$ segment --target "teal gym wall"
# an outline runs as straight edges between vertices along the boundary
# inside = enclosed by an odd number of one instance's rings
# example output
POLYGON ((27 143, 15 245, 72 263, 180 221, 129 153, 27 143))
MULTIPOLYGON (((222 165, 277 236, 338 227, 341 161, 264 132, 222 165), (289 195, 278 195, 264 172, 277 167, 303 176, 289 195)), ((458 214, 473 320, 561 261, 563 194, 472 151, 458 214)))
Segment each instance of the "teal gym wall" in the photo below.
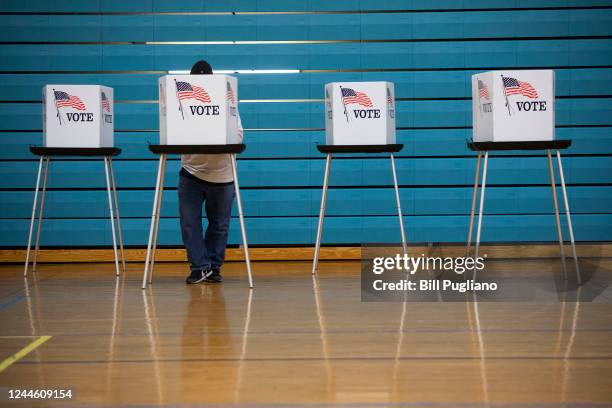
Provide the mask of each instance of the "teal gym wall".
MULTIPOLYGON (((205 58, 217 69, 296 69, 301 73, 239 75, 239 98, 247 148, 238 163, 249 242, 258 245, 297 245, 314 243, 325 161, 314 145, 324 143, 323 86, 326 82, 384 80, 396 83, 398 141, 406 145, 396 161, 409 242, 462 242, 466 239, 476 156, 465 147, 471 132, 470 75, 484 70, 545 68, 556 70, 557 138, 572 138, 573 146, 563 154, 577 241, 612 241, 612 1, 578 0, 362 0, 358 1, 290 0, 227 1, 115 0, 84 1, 2 0, 0 10, 0 247, 25 247, 38 163, 28 146, 42 144, 41 87, 47 83, 103 84, 115 88, 116 145, 124 150, 115 163, 124 236, 127 246, 146 246, 157 162, 146 146, 158 140, 157 78, 171 70, 187 70, 195 60, 205 58)), ((399 242, 399 237, 389 160, 383 157, 341 156, 333 161, 328 209, 323 239, 324 244, 356 244, 366 242, 399 242)), ((540 153, 508 152, 491 157, 483 231, 483 241, 556 241, 547 159, 540 153)), ((102 161, 74 159, 51 162, 42 246, 108 246, 111 241, 102 161)), ((180 245, 176 188, 178 157, 168 164, 159 245, 180 245)), ((232 244, 240 243, 239 222, 233 217, 230 238, 232 244)))

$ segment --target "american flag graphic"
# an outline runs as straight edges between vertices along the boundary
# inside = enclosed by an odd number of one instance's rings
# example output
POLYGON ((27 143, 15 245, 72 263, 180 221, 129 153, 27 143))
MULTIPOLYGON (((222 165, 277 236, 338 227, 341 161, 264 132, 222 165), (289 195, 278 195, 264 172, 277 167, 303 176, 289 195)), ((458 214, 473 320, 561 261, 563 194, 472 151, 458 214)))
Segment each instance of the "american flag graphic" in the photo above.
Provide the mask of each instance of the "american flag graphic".
POLYGON ((479 80, 478 81, 478 88, 479 96, 484 99, 489 100, 490 98, 490 96, 489 91, 487 86, 483 81, 479 80))
POLYGON ((227 92, 226 96, 227 100, 231 102, 233 105, 235 102, 235 98, 234 93, 231 86, 229 82, 226 83, 227 87, 227 92))
POLYGON ((179 100, 190 99, 195 99, 201 102, 206 103, 210 103, 211 101, 210 95, 202 88, 183 81, 177 81, 176 83, 177 93, 179 100))
POLYGON ((503 85, 507 96, 514 95, 522 95, 533 99, 538 98, 538 94, 535 88, 529 83, 520 81, 514 78, 508 77, 503 77, 503 85))
POLYGON ((77 110, 86 110, 86 105, 76 96, 71 95, 66 92, 62 91, 54 91, 55 101, 57 108, 67 107, 71 107, 77 110))
POLYGON ((393 99, 391 95, 390 91, 387 87, 387 104, 389 105, 393 105, 393 99))
POLYGON ((110 103, 105 93, 103 91, 101 94, 101 102, 102 106, 105 111, 110 113, 111 109, 110 107, 110 103))
POLYGON ((366 107, 372 107, 373 105, 371 99, 365 93, 357 91, 353 89, 349 88, 341 88, 343 100, 345 104, 357 104, 366 107))

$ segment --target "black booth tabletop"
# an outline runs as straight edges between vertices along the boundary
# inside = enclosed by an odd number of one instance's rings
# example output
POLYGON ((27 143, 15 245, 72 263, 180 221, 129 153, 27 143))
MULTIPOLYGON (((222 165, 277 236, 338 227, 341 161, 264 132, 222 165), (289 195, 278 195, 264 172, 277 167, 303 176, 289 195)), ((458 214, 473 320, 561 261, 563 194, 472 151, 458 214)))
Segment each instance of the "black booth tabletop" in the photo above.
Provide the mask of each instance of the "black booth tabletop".
POLYGON ((246 148, 246 144, 206 145, 155 145, 149 145, 149 149, 152 153, 159 154, 235 154, 242 153, 246 148))
POLYGON ((114 147, 86 148, 60 147, 30 146, 30 150, 34 155, 43 156, 116 156, 121 153, 121 149, 114 147))
POLYGON ((317 149, 322 153, 396 153, 402 150, 404 144, 385 144, 383 145, 317 145, 317 149))
POLYGON ((468 141, 468 146, 471 150, 476 151, 515 150, 547 150, 549 149, 554 150, 567 149, 571 144, 571 140, 553 140, 551 141, 522 141, 500 142, 478 142, 468 141))

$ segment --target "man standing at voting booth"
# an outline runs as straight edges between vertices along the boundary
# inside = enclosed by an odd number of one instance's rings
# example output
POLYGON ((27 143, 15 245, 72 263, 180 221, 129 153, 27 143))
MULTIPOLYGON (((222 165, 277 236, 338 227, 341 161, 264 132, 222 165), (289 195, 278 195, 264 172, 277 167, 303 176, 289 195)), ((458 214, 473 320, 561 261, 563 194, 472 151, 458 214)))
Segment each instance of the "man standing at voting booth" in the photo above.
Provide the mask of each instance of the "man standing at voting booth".
MULTIPOLYGON (((186 284, 194 284, 204 282, 219 283, 223 281, 220 270, 224 262, 232 207, 235 196, 234 182, 230 155, 183 154, 181 158, 178 189, 181 232, 191 270, 190 274, 186 279, 186 284), (203 235, 202 212, 203 205, 209 225, 203 235)), ((179 98, 207 98, 207 94, 192 86, 182 87, 182 83, 177 83, 177 93, 179 98)), ((212 67, 205 61, 201 60, 194 64, 191 70, 190 75, 212 75, 212 67)), ((243 139, 243 130, 239 114, 237 112, 237 139, 240 144, 243 139)))

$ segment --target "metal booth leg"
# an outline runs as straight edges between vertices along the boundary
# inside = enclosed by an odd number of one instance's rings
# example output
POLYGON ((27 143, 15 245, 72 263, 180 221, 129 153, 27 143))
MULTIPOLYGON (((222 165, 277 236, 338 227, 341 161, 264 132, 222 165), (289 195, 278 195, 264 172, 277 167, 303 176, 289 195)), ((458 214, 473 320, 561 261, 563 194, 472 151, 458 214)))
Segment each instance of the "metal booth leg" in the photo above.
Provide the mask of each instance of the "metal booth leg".
POLYGON ((107 192, 108 196, 109 210, 113 243, 114 258, 115 260, 116 276, 120 275, 118 255, 117 246, 117 242, 115 230, 115 220, 114 215, 113 202, 111 190, 111 184, 110 180, 109 171, 108 157, 104 156, 104 162, 105 172, 107 192))
POLYGON ((324 218, 327 195, 329 178, 329 174, 331 165, 332 155, 331 153, 327 153, 323 187, 320 209, 317 232, 315 248, 312 270, 312 274, 316 274, 318 265, 320 248, 322 236, 323 222, 324 218))
POLYGON ((473 233, 473 227, 475 212, 477 193, 479 184, 480 174, 480 169, 482 157, 482 153, 480 150, 478 153, 474 184, 472 199, 470 218, 469 225, 468 236, 467 241, 466 256, 469 256, 469 252, 470 250, 473 233))
POLYGON ((157 196, 157 215, 155 223, 153 239, 151 257, 148 277, 148 282, 152 284, 155 267, 155 262, 157 246, 158 239, 159 225, 161 215, 161 211, 163 199, 164 186, 166 169, 166 163, 167 155, 164 154, 162 167, 161 171, 161 175, 159 193, 157 196))
POLYGON ((393 176, 394 186, 395 195, 400 227, 401 231, 402 247, 405 256, 408 256, 408 252, 406 236, 404 227, 402 210, 401 209, 401 204, 399 191, 396 170, 395 162, 393 153, 391 153, 390 156, 391 163, 393 176))
MULTIPOLYGON (((482 223, 483 211, 485 194, 486 182, 488 163, 488 158, 489 152, 485 150, 484 160, 482 182, 481 193, 479 207, 479 211, 477 229, 475 249, 475 254, 474 258, 477 258, 479 253, 480 240, 482 223)), ((476 271, 474 271, 474 279, 476 274, 476 271)))
POLYGON ((143 276, 142 289, 145 289, 147 283, 151 253, 154 236, 154 231, 155 227, 158 217, 159 210, 158 206, 159 204, 158 200, 159 192, 161 185, 162 171, 165 166, 165 154, 161 154, 160 156, 156 183, 154 196, 153 205, 147 250, 145 262, 145 266, 143 276))
POLYGON ((50 161, 50 156, 46 157, 45 165, 41 195, 41 199, 39 211, 37 230, 35 244, 35 249, 33 261, 32 270, 34 272, 36 271, 36 267, 40 244, 40 239, 41 229, 43 217, 43 212, 45 203, 47 180, 48 176, 48 172, 50 161))
POLYGON ((33 233, 34 222, 36 214, 36 209, 38 202, 38 194, 40 185, 40 181, 42 170, 42 166, 44 158, 42 155, 39 160, 38 172, 37 173, 37 178, 34 197, 33 202, 31 218, 26 255, 24 270, 24 276, 28 276, 27 275, 29 264, 29 258, 33 233))
POLYGON ((577 281, 579 285, 582 285, 582 281, 578 263, 577 255, 575 246, 575 242, 572 225, 568 199, 567 195, 565 182, 564 175, 561 158, 559 150, 557 150, 556 153, 557 157, 562 189, 567 221, 571 244, 572 249, 572 253, 574 260, 576 271, 577 281))
POLYGON ((240 223, 243 243, 245 260, 248 274, 249 288, 253 289, 253 282, 250 262, 248 246, 245 226, 243 213, 240 193, 238 177, 237 170, 236 158, 235 154, 230 154, 231 159, 235 190, 240 223))
POLYGON ((112 162, 112 156, 109 156, 108 159, 110 173, 111 185, 113 193, 116 220, 117 224, 117 229, 119 240, 119 244, 121 256, 123 271, 124 273, 126 270, 126 266, 124 250, 121 225, 120 218, 118 198, 115 179, 113 167, 112 162))
POLYGON ((563 238, 560 221, 559 211, 556 190, 556 184, 553 166, 552 162, 552 158, 550 149, 546 149, 550 176, 551 182, 551 189, 552 193, 555 216, 556 225, 562 260, 565 261, 564 248, 563 238))

